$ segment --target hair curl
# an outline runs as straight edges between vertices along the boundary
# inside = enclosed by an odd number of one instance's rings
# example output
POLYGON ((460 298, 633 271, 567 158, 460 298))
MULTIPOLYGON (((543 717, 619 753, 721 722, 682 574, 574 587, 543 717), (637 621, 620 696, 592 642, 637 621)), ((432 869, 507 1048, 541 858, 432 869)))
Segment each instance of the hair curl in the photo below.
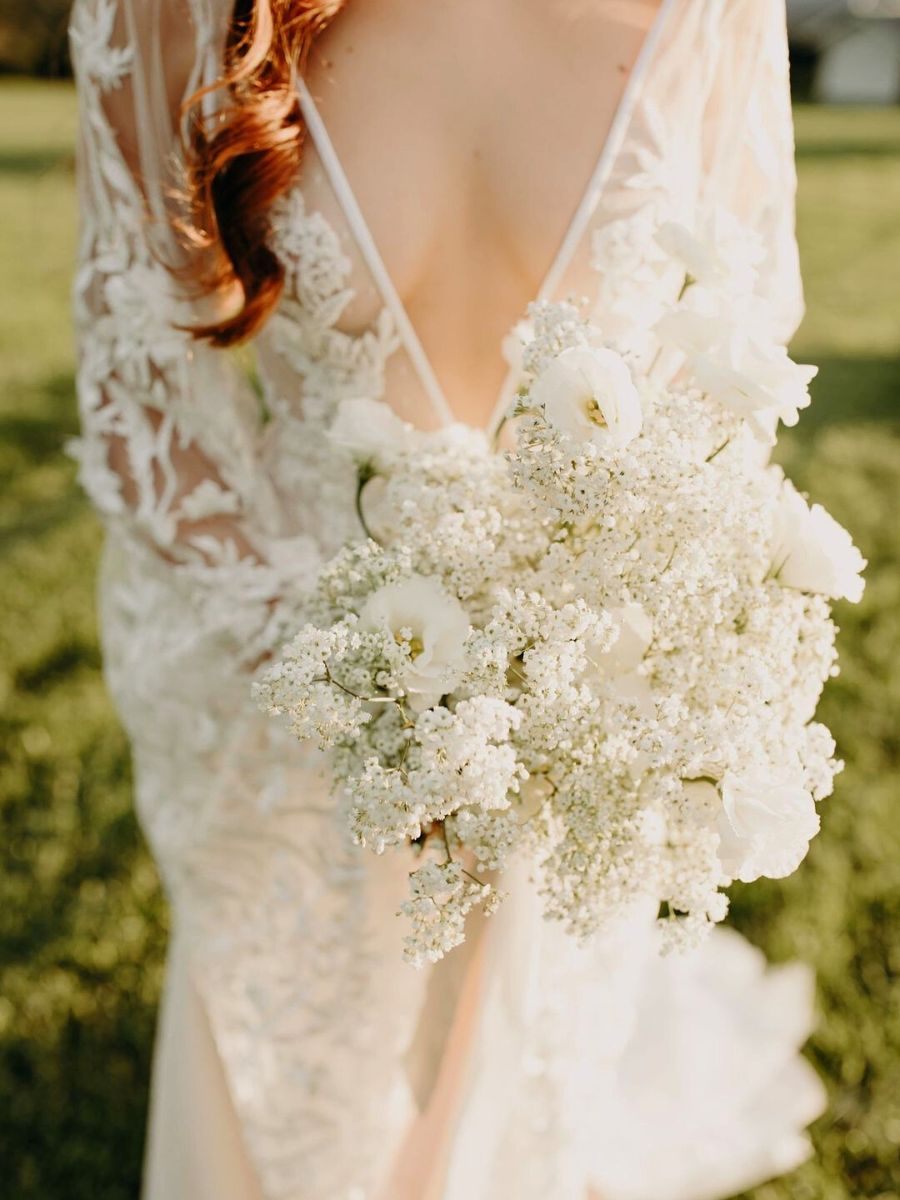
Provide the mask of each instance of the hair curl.
POLYGON ((269 245, 268 213, 275 201, 293 186, 302 160, 305 132, 296 86, 296 73, 303 68, 314 41, 343 7, 347 0, 235 0, 225 45, 222 77, 187 100, 187 235, 191 251, 189 275, 199 295, 223 298, 233 293, 240 296, 240 307, 217 320, 191 328, 193 335, 221 348, 248 340, 262 327, 281 297, 285 269, 269 245), (209 91, 225 93, 225 102, 210 121, 201 116, 200 101, 209 91))

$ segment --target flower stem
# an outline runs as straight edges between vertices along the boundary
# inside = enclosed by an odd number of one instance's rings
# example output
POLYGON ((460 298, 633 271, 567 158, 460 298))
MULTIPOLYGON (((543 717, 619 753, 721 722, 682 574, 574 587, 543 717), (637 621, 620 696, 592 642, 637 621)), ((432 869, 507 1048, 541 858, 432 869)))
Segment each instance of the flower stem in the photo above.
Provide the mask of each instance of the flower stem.
POLYGON ((364 514, 362 506, 362 496, 363 490, 367 483, 374 477, 374 473, 368 470, 364 470, 359 472, 357 480, 357 485, 355 497, 355 508, 360 525, 368 538, 372 541, 380 544, 367 523, 364 514))
MULTIPOLYGON (((440 821, 441 832, 447 856, 447 864, 451 864, 455 861, 450 847, 447 823, 446 818, 440 821)), ((480 887, 483 888, 487 885, 476 876, 465 868, 461 866, 462 873, 480 887)))
POLYGON ((476 876, 464 868, 461 868, 463 873, 467 877, 480 887, 488 886, 476 876))
POLYGON ((452 863, 454 860, 450 846, 446 820, 442 820, 440 823, 442 836, 447 856, 447 864, 452 863))
POLYGON ((325 679, 317 682, 326 682, 342 691, 347 695, 364 703, 392 703, 400 705, 397 697, 387 696, 366 696, 358 694, 347 687, 334 677, 326 666, 325 671, 325 679))
POLYGON ((495 450, 498 448, 503 430, 509 420, 509 413, 507 412, 501 418, 494 431, 492 439, 492 445, 495 450))

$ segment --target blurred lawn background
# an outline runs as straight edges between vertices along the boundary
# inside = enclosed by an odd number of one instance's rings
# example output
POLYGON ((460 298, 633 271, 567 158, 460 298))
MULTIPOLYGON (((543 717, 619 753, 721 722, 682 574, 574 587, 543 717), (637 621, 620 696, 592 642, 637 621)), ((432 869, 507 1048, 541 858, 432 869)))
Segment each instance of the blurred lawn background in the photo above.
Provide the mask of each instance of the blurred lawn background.
MULTIPOLYGON (((62 450, 76 426, 68 294, 74 243, 73 157, 74 97, 69 84, 0 82, 0 563, 0 740, 0 1193, 9 1200, 132 1200, 137 1197, 153 1025, 165 948, 166 916, 159 885, 131 812, 128 751, 102 684, 94 614, 94 570, 101 536, 62 450)), ((900 1192, 900 820, 900 372, 900 110, 831 110, 801 107, 797 112, 801 246, 810 312, 795 345, 795 357, 821 364, 814 405, 778 452, 795 479, 852 531, 871 563, 864 603, 839 608, 843 673, 829 688, 821 710, 849 765, 823 809, 823 831, 802 869, 788 881, 735 890, 733 921, 776 961, 799 957, 813 964, 818 976, 820 1022, 808 1052, 830 1089, 830 1111, 815 1127, 816 1158, 789 1178, 758 1188, 751 1200, 898 1200, 900 1192)))

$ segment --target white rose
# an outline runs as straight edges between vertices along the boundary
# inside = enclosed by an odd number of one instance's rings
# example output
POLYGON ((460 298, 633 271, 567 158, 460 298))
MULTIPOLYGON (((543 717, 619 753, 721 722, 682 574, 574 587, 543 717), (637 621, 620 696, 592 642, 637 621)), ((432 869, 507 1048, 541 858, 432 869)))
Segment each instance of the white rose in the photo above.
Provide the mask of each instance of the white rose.
POLYGON ((464 660, 464 644, 470 629, 468 616, 461 604, 434 579, 419 575, 413 575, 401 581, 382 587, 369 597, 360 614, 361 626, 373 630, 385 630, 399 643, 405 643, 409 649, 410 660, 400 681, 405 691, 417 697, 417 707, 427 708, 438 702, 441 696, 453 689, 464 660))
POLYGON ((386 403, 366 398, 355 398, 341 401, 328 433, 330 440, 336 445, 348 451, 357 462, 378 467, 388 458, 409 444, 413 431, 413 427, 399 419, 386 403))
POLYGON ((867 564, 846 530, 819 504, 809 505, 791 484, 785 483, 780 496, 776 516, 775 543, 772 572, 784 586, 825 595, 833 599, 845 598, 855 603, 861 599, 865 586, 861 573, 867 564))
POLYGON ((543 407, 548 421, 559 431, 577 442, 592 442, 597 446, 612 445, 621 449, 641 432, 643 418, 640 398, 625 360, 615 352, 606 348, 573 347, 564 351, 550 363, 532 386, 531 395, 533 402, 543 407))
POLYGON ((750 883, 761 877, 782 878, 795 871, 808 852, 809 842, 819 831, 819 819, 813 799, 797 774, 787 771, 775 776, 760 771, 742 774, 727 771, 719 786, 722 806, 718 822, 720 840, 719 857, 723 870, 728 877, 750 883))

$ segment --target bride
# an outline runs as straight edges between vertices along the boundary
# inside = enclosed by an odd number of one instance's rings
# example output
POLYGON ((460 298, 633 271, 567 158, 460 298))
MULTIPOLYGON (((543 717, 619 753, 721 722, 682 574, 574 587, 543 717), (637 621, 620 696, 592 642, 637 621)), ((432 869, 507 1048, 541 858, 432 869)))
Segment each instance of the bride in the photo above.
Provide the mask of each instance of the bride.
POLYGON ((325 434, 341 399, 379 397, 419 429, 455 421, 495 429, 517 385, 512 330, 532 300, 585 296, 601 325, 623 296, 654 304, 626 241, 600 262, 613 223, 667 202, 691 228, 722 208, 754 228, 766 248, 758 289, 787 343, 800 317, 784 0, 76 0, 70 28, 81 102, 81 239, 75 298, 80 343, 81 479, 108 527, 100 593, 107 679, 134 746, 137 808, 172 902, 173 932, 156 1049, 144 1191, 145 1200, 695 1200, 723 1198, 796 1166, 809 1151, 804 1128, 822 1109, 822 1087, 797 1052, 810 1027, 810 980, 802 967, 767 968, 758 952, 726 930, 689 955, 659 956, 652 912, 642 904, 584 948, 544 921, 526 879, 512 879, 508 902, 449 957, 419 972, 400 961, 396 920, 412 859, 362 854, 338 820, 321 760, 256 711, 250 681, 279 644, 316 566, 359 533, 352 476, 325 434), (254 371, 231 347, 253 346, 254 371))

